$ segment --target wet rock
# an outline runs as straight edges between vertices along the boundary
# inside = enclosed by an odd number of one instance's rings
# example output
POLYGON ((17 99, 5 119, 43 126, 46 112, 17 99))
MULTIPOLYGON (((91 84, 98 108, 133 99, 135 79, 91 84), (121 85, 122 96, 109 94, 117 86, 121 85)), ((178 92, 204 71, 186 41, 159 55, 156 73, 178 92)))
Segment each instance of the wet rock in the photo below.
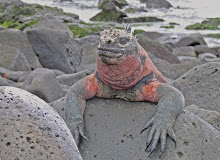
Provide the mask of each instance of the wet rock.
POLYGON ((94 21, 107 21, 122 22, 123 18, 128 16, 123 12, 121 11, 120 10, 117 6, 116 7, 114 3, 110 2, 108 3, 106 3, 103 8, 101 12, 97 14, 89 20, 94 21))
POLYGON ((197 33, 193 34, 185 35, 183 37, 179 39, 179 40, 175 45, 178 47, 195 46, 200 45, 206 45, 206 43, 204 39, 201 34, 197 33))
POLYGON ((22 52, 29 63, 31 68, 34 69, 42 67, 42 66, 39 61, 38 58, 33 51, 33 50, 27 37, 26 33, 25 33, 18 31, 9 30, 5 30, 0 32, 0 44, 5 45, 6 45, 20 49, 21 53, 22 52))
POLYGON ((197 107, 199 106, 193 105, 189 105, 191 106, 187 106, 185 109, 190 112, 196 115, 210 124, 216 129, 219 131, 220 131, 220 113, 216 111, 207 110, 197 107))
POLYGON ((101 9, 106 5, 104 4, 108 4, 106 3, 111 2, 115 4, 115 6, 119 7, 120 8, 124 7, 124 6, 128 5, 127 1, 125 0, 99 0, 98 4, 98 8, 101 9))
POLYGON ((85 77, 95 72, 93 71, 95 70, 86 69, 88 70, 86 70, 72 74, 68 74, 57 76, 58 81, 62 84, 64 84, 70 86, 71 86, 76 82, 85 77))
POLYGON ((196 57, 196 55, 194 47, 190 46, 188 47, 184 47, 174 48, 173 50, 173 54, 177 56, 185 56, 196 57))
POLYGON ((145 37, 145 33, 142 33, 137 35, 138 41, 143 48, 148 52, 150 52, 157 57, 165 60, 171 63, 179 63, 179 62, 178 58, 174 55, 173 54, 173 53, 162 44, 149 38, 146 35, 145 37))
POLYGON ((162 8, 167 8, 168 9, 172 7, 172 6, 168 1, 164 0, 139 0, 143 3, 146 3, 146 8, 151 8, 155 9, 162 8))
POLYGON ((12 47, 4 45, 0 45, 0 67, 2 67, 10 70, 17 71, 30 71, 31 69, 30 65, 27 60, 23 53, 17 48, 12 47))
POLYGON ((220 90, 219 85, 220 87, 220 80, 219 82, 220 76, 220 63, 216 62, 212 62, 197 66, 195 67, 175 81, 174 80, 173 86, 174 86, 180 90, 184 95, 186 100, 186 105, 190 105, 193 104, 198 105, 198 106, 207 110, 214 110, 220 112, 220 108, 219 106, 220 102, 220 98, 219 93, 220 95, 220 90))
MULTIPOLYGON (((153 104, 145 102, 130 102, 121 100, 109 99, 102 99, 94 98, 91 100, 87 101, 86 115, 84 116, 86 133, 89 141, 83 141, 80 147, 81 154, 84 160, 123 159, 145 159, 150 154, 145 152, 147 132, 141 135, 140 136, 140 131, 147 120, 151 119, 157 107, 153 104)), ((162 159, 166 160, 187 159, 217 159, 220 155, 220 133, 208 123, 202 120, 193 114, 186 111, 178 117, 175 127, 177 142, 177 148, 174 144, 168 137, 167 142, 167 148, 163 154, 162 159)), ((63 104, 65 99, 61 99, 55 103, 53 107, 58 109, 58 110, 65 119, 63 104)), ((155 152, 151 157, 152 159, 159 160, 160 143, 155 152)))
POLYGON ((161 22, 165 20, 155 17, 137 17, 135 18, 125 18, 124 17, 123 22, 130 23, 146 22, 161 22))
POLYGON ((33 71, 24 82, 21 88, 32 93, 36 95, 47 102, 51 102, 60 98, 64 96, 64 93, 60 85, 58 79, 57 81, 56 76, 53 71, 44 68, 40 68, 33 71))
POLYGON ((26 159, 28 160, 33 159, 37 160, 48 159, 82 160, 78 150, 71 134, 67 126, 61 117, 46 103, 42 100, 35 96, 23 90, 17 88, 11 87, 0 87, 0 137, 1 141, 0 146, 0 155, 1 159, 26 159))
POLYGON ((51 25, 41 25, 32 29, 27 31, 28 38, 32 46, 34 51, 38 57, 43 67, 51 69, 56 69, 62 71, 66 73, 73 73, 75 72, 75 68, 80 64, 81 58, 80 47, 77 43, 72 37, 73 35, 69 33, 72 32, 68 29, 66 29, 59 23, 61 22, 56 22, 58 27, 57 26, 57 29, 55 23, 52 28, 52 26, 48 28, 51 25))

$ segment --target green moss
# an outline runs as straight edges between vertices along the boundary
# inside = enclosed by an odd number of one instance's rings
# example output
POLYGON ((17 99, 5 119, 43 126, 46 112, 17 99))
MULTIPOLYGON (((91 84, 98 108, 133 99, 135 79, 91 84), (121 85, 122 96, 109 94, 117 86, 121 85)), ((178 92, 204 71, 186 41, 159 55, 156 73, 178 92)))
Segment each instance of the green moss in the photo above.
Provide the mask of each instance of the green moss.
POLYGON ((179 24, 174 22, 170 22, 169 25, 181 25, 179 24))
POLYGON ((91 26, 94 24, 88 23, 81 21, 80 24, 91 26))
POLYGON ((24 23, 15 22, 11 20, 7 21, 5 21, 2 23, 0 23, 0 25, 1 25, 7 28, 13 28, 21 30, 23 30, 28 27, 30 27, 37 23, 39 20, 39 19, 35 20, 31 20, 24 23))
POLYGON ((138 29, 136 30, 134 30, 134 35, 140 34, 144 32, 144 30, 138 29))
POLYGON ((190 25, 185 28, 185 29, 192 30, 215 30, 219 29, 217 25, 210 24, 196 23, 197 24, 190 25))
POLYGON ((160 28, 172 29, 176 28, 172 25, 168 26, 161 26, 160 28))
POLYGON ((69 25, 70 30, 72 31, 75 38, 79 38, 90 35, 97 33, 98 33, 102 30, 103 30, 102 28, 98 26, 95 26, 91 25, 93 26, 88 26, 80 27, 77 25, 69 25))
POLYGON ((206 37, 215 38, 216 38, 220 39, 220 34, 206 34, 202 36, 206 37))
POLYGON ((203 21, 200 23, 196 23, 192 25, 186 26, 186 29, 193 30, 191 29, 196 30, 219 30, 220 28, 219 29, 220 22, 220 18, 210 18, 207 20, 203 21))

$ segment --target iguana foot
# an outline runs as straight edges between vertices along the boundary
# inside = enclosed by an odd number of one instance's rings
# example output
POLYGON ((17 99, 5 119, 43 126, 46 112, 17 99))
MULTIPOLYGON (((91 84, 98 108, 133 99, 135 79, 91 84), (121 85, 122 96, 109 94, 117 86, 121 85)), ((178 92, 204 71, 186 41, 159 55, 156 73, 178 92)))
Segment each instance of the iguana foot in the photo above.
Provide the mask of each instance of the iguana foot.
POLYGON ((86 140, 88 140, 88 139, 85 135, 84 130, 84 126, 83 122, 75 122, 77 123, 70 122, 68 126, 70 130, 77 145, 79 147, 81 139, 82 138, 86 140))
POLYGON ((156 115, 154 115, 144 126, 141 132, 140 133, 144 132, 147 129, 151 126, 151 129, 148 135, 146 145, 147 146, 145 152, 150 146, 150 151, 149 158, 151 155, 155 150, 159 140, 160 138, 161 144, 161 148, 160 152, 159 157, 161 157, 166 147, 166 140, 167 134, 169 135, 174 142, 176 147, 176 137, 172 126, 174 121, 172 118, 167 118, 169 117, 163 118, 156 115))

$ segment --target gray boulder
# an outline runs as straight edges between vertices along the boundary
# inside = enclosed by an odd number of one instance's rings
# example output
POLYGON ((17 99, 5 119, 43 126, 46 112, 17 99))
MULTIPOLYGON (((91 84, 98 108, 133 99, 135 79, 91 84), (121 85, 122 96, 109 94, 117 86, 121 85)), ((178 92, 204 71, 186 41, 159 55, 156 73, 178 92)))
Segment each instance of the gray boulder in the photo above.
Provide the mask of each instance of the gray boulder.
POLYGON ((56 77, 60 83, 66 85, 71 86, 76 82, 85 77, 93 73, 94 71, 95 70, 86 69, 88 70, 81 71, 73 74, 69 74, 61 75, 56 77))
POLYGON ((202 59, 198 58, 190 57, 185 57, 185 61, 183 58, 184 57, 180 57, 182 58, 182 60, 180 64, 172 64, 172 65, 176 70, 177 77, 179 77, 183 75, 193 68, 199 65, 201 65, 205 63, 206 63, 206 61, 202 59))
POLYGON ((211 53, 202 53, 198 55, 198 58, 210 59, 214 59, 218 57, 217 56, 211 53))
POLYGON ((70 30, 66 28, 62 27, 64 26, 59 23, 61 22, 57 22, 57 28, 55 24, 51 25, 51 22, 47 22, 50 24, 46 26, 45 21, 44 25, 38 25, 34 28, 27 31, 28 38, 32 46, 34 51, 38 57, 43 67, 51 69, 56 69, 62 71, 66 73, 73 73, 75 72, 75 68, 80 64, 81 58, 80 47, 77 43, 72 37, 73 36, 70 30))
POLYGON ((0 76, 0 86, 10 86, 10 84, 7 80, 7 79, 0 76))
POLYGON ((123 22, 126 23, 131 23, 146 22, 162 22, 165 20, 155 17, 139 17, 131 18, 127 17, 123 19, 123 22))
POLYGON ((98 8, 101 9, 103 8, 106 3, 111 2, 115 4, 115 6, 119 6, 117 7, 121 8, 129 4, 127 2, 126 0, 99 0, 98 4, 98 8))
POLYGON ((0 44, 5 45, 6 45, 20 49, 20 50, 24 55, 28 62, 29 62, 31 69, 41 68, 42 66, 39 61, 38 58, 33 51, 33 50, 27 37, 26 33, 10 30, 4 30, 0 32, 0 44))
POLYGON ((9 160, 10 159, 16 160, 21 159, 29 160, 34 159, 34 160, 53 159, 78 160, 82 160, 80 154, 73 138, 67 126, 61 117, 46 103, 42 100, 35 96, 23 90, 17 88, 11 87, 0 87, 0 137, 1 141, 0 146, 0 155, 1 159, 9 160))
MULTIPOLYGON (((86 133, 89 141, 83 141, 80 147, 81 154, 84 160, 122 159, 125 160, 142 159, 144 160, 149 154, 144 151, 146 147, 146 140, 147 132, 141 135, 140 136, 140 131, 147 120, 151 119, 157 107, 153 104, 145 102, 130 102, 121 100, 92 98, 94 99, 87 101, 86 115, 84 116, 86 133)), ((162 159, 166 160, 189 159, 217 159, 220 155, 220 132, 218 131, 209 124, 188 111, 184 112, 177 119, 175 127, 177 142, 177 148, 174 144, 168 137, 167 142, 167 148, 163 154, 162 159)), ((53 106, 59 113, 64 113, 64 99, 62 98, 60 102, 56 101, 53 106)), ((160 142, 155 152, 151 155, 151 159, 159 160, 160 146, 160 142)), ((61 114, 63 117, 65 120, 65 115, 61 114)))
POLYGON ((216 55, 217 52, 215 48, 211 48, 206 45, 197 45, 193 48, 195 48, 195 51, 198 55, 204 53, 212 53, 216 55))
POLYGON ((127 17, 127 15, 123 12, 116 6, 115 5, 114 3, 110 2, 109 2, 105 4, 101 12, 100 12, 94 16, 89 20, 94 21, 107 21, 118 22, 122 22, 124 17, 127 17))
POLYGON ((168 78, 176 80, 174 79, 177 79, 179 77, 174 66, 167 61, 159 58, 155 56, 149 52, 148 53, 148 54, 150 58, 159 71, 163 74, 162 75, 168 78))
POLYGON ((187 106, 185 109, 192 113, 196 115, 210 124, 219 131, 220 131, 220 113, 216 111, 207 110, 197 107, 199 106, 194 105, 189 105, 191 106, 187 106))
POLYGON ((220 106, 219 108, 220 100, 220 95, 219 97, 220 90, 219 85, 220 87, 220 80, 219 82, 220 76, 220 63, 216 62, 212 62, 197 66, 195 67, 185 74, 176 80, 174 81, 173 86, 177 88, 184 94, 186 101, 186 105, 196 104, 198 106, 207 110, 214 110, 220 112, 220 106))
POLYGON ((17 71, 30 71, 31 69, 30 65, 23 53, 17 48, 12 47, 4 45, 0 45, 0 67, 2 67, 10 70, 17 71))
POLYGON ((174 44, 178 47, 194 46, 201 45, 206 45, 206 43, 204 39, 201 34, 197 33, 193 33, 195 34, 183 35, 182 34, 182 38, 177 38, 179 39, 177 43, 174 44))
POLYGON ((173 54, 173 53, 162 44, 147 37, 144 32, 142 34, 138 34, 137 36, 139 44, 148 52, 150 52, 157 57, 165 60, 171 63, 179 63, 179 62, 178 58, 174 55, 173 54))
POLYGON ((143 3, 146 3, 146 8, 151 8, 155 9, 162 8, 167 8, 168 9, 172 7, 172 6, 168 1, 164 0, 139 0, 143 3))
POLYGON ((56 78, 56 76, 53 71, 44 68, 40 68, 33 71, 27 78, 24 82, 21 88, 32 93, 36 95, 47 102, 51 102, 56 100, 64 96, 64 93, 61 87, 59 82, 56 78))
POLYGON ((177 56, 185 56, 196 57, 196 55, 194 47, 190 46, 188 47, 184 47, 174 48, 173 50, 173 54, 177 56))
POLYGON ((77 72, 82 71, 83 71, 89 68, 90 69, 96 69, 97 52, 97 47, 99 43, 100 37, 101 36, 95 35, 90 35, 92 36, 87 36, 77 40, 82 49, 81 63, 80 64, 76 69, 77 72))

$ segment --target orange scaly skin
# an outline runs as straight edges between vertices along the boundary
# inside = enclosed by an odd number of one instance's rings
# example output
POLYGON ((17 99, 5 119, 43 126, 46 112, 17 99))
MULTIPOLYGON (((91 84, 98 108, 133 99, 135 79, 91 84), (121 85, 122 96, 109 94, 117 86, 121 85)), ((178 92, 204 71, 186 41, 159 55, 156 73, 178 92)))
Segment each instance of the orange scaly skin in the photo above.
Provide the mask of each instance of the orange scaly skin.
POLYGON ((147 140, 147 149, 150 145, 150 155, 153 153, 160 138, 161 141, 161 150, 160 157, 165 150, 167 133, 175 142, 175 135, 172 127, 178 114, 182 111, 185 102, 182 93, 175 88, 169 85, 166 80, 152 62, 146 52, 138 43, 129 30, 108 29, 101 32, 100 44, 98 48, 97 67, 97 71, 93 74, 84 78, 73 85, 69 90, 66 99, 65 108, 67 120, 67 123, 78 145, 80 142, 80 137, 87 139, 84 134, 83 115, 86 105, 86 101, 94 96, 105 98, 118 98, 131 101, 147 101, 157 103, 158 101, 158 107, 156 113, 149 122, 147 122, 141 132, 151 127, 147 140))

